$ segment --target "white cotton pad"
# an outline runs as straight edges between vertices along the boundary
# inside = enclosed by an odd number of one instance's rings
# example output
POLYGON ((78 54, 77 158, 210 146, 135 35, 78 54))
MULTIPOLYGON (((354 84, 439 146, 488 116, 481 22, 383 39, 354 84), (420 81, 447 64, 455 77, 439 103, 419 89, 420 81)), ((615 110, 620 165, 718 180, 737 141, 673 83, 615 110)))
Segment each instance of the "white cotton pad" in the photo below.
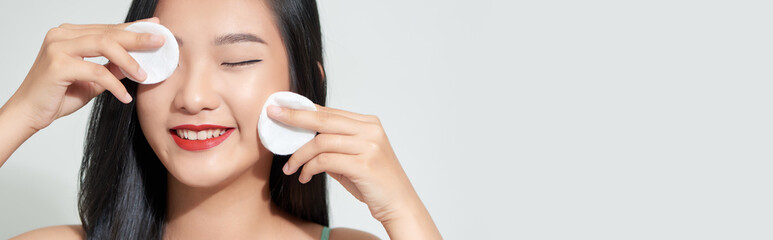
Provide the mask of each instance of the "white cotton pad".
POLYGON ((267 116, 267 106, 274 105, 292 109, 316 111, 316 107, 312 101, 305 97, 296 93, 283 91, 284 92, 277 92, 269 96, 264 105, 259 118, 258 129, 259 136, 262 143, 266 148, 275 154, 280 155, 290 155, 315 137, 316 131, 286 125, 267 116))
POLYGON ((147 79, 143 82, 139 82, 133 78, 122 69, 121 70, 126 77, 136 82, 143 84, 155 84, 163 81, 170 77, 178 65, 179 57, 179 48, 176 39, 169 29, 159 24, 148 22, 137 22, 126 27, 125 30, 140 33, 150 33, 163 36, 165 39, 163 46, 157 49, 145 51, 130 51, 129 53, 139 64, 142 69, 147 73, 147 79))

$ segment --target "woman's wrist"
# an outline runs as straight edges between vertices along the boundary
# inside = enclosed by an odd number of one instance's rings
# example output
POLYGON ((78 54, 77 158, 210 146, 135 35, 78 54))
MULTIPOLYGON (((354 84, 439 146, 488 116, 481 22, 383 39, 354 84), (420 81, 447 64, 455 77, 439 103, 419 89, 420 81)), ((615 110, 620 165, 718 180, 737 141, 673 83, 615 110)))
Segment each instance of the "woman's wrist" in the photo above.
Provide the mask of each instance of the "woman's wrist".
POLYGON ((381 221, 391 239, 443 239, 435 224, 426 208, 418 196, 414 191, 410 191, 410 196, 400 200, 397 209, 388 217, 381 221))
POLYGON ((0 168, 5 162, 19 146, 35 133, 39 130, 27 124, 29 123, 20 110, 9 100, 6 104, 0 107, 0 129, 4 129, 5 133, 4 141, 0 141, 0 168))

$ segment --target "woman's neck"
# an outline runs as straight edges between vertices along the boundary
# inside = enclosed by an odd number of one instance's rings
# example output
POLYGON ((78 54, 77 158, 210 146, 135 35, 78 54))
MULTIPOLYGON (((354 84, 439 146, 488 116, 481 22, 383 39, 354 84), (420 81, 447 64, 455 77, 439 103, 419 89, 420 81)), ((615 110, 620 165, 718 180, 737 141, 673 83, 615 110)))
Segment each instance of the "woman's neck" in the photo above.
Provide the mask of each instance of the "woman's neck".
POLYGON ((224 183, 219 186, 206 188, 199 188, 187 186, 170 175, 168 177, 167 219, 164 239, 244 239, 248 238, 273 239, 282 235, 269 236, 264 234, 282 234, 288 223, 285 219, 285 215, 271 202, 268 183, 268 179, 271 163, 270 157, 259 159, 253 167, 231 181, 224 183))

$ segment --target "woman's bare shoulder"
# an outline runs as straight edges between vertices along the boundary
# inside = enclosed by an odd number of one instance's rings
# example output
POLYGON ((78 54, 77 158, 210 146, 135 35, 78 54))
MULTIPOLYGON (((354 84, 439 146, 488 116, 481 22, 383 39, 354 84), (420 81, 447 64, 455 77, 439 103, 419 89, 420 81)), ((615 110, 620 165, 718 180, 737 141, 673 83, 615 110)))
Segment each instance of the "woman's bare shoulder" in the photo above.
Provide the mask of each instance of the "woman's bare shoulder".
MULTIPOLYGON (((39 239, 64 239, 66 240, 71 239, 76 240, 87 239, 81 225, 60 225, 58 226, 51 226, 33 230, 12 238, 12 240, 39 239)), ((343 228, 339 227, 337 228, 332 228, 330 232, 330 240, 366 239, 367 240, 373 239, 378 240, 378 237, 370 233, 364 231, 348 228, 343 228)))
POLYGON ((380 238, 370 233, 364 231, 348 228, 343 228, 340 227, 336 228, 331 228, 329 238, 331 240, 348 240, 352 239, 379 240, 380 238))
POLYGON ((76 240, 86 239, 84 230, 83 230, 81 225, 60 225, 56 226, 52 226, 36 229, 25 233, 10 239, 14 240, 37 239, 63 239, 67 240, 71 239, 76 240))

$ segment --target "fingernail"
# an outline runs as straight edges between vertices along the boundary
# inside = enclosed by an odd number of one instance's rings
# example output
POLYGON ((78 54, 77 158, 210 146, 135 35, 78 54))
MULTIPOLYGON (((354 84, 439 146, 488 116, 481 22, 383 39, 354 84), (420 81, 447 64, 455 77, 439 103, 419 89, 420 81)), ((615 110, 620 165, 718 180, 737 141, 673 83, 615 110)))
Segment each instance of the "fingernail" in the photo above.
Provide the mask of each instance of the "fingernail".
POLYGON ((165 40, 164 39, 162 36, 154 34, 151 34, 151 37, 149 38, 150 42, 155 43, 161 43, 165 40))
POLYGON ((287 175, 289 175, 289 166, 287 162, 283 167, 283 172, 287 175))
POLYGON ((145 81, 147 77, 147 73, 140 67, 137 72, 139 79, 139 81, 145 81))
POLYGON ((127 99, 126 103, 130 103, 133 99, 129 93, 126 93, 125 98, 126 99, 127 99))
POLYGON ((282 108, 274 105, 270 105, 267 110, 268 110, 269 113, 275 116, 279 116, 281 114, 282 110, 282 108))

